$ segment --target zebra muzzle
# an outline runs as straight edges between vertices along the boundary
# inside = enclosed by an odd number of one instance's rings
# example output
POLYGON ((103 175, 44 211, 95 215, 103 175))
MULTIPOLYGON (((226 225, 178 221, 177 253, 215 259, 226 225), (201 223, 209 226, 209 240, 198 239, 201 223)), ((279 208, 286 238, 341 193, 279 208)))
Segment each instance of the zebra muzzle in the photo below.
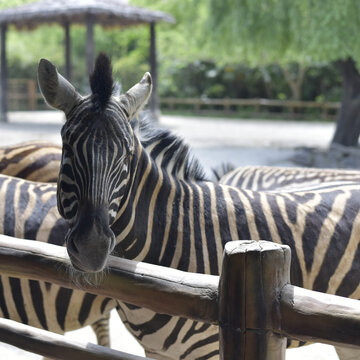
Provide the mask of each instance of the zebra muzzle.
POLYGON ((69 230, 66 237, 67 250, 72 264, 76 270, 84 272, 98 272, 103 270, 106 265, 108 257, 115 247, 115 236, 108 223, 108 217, 104 215, 106 211, 100 211, 94 216, 90 214, 90 216, 81 216, 69 230))

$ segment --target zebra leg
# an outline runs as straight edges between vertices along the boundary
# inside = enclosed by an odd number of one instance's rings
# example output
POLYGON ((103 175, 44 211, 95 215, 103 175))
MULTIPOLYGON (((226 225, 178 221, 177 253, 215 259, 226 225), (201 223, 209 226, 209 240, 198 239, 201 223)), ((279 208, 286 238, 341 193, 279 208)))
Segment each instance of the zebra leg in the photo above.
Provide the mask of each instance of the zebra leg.
MULTIPOLYGON (((98 320, 91 325, 92 328, 97 338, 97 341, 98 345, 104 346, 106 347, 110 347, 110 340, 109 327, 110 313, 106 314, 103 318, 98 320)), ((51 358, 43 357, 43 360, 52 360, 51 358)))
POLYGON ((336 346, 335 349, 340 360, 356 360, 360 359, 360 350, 356 349, 348 348, 344 347, 340 347, 336 346))
POLYGON ((110 347, 110 338, 109 327, 110 313, 109 313, 101 319, 92 324, 91 326, 97 338, 98 345, 109 347, 110 347))

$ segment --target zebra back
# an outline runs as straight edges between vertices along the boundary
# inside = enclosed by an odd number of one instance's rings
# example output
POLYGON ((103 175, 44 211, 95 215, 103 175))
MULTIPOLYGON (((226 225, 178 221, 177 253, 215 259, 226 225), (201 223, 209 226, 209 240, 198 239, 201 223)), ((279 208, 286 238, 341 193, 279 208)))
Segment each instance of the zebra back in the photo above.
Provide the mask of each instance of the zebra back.
POLYGON ((224 173, 219 179, 219 183, 242 189, 247 189, 255 191, 287 191, 304 189, 304 191, 314 186, 318 186, 322 184, 341 182, 360 182, 360 171, 356 170, 332 169, 308 168, 275 167, 265 166, 245 166, 232 169, 224 173))
POLYGON ((61 147, 52 143, 41 141, 29 141, 3 147, 0 147, 0 173, 29 180, 43 182, 56 182, 57 180, 61 158, 61 147))

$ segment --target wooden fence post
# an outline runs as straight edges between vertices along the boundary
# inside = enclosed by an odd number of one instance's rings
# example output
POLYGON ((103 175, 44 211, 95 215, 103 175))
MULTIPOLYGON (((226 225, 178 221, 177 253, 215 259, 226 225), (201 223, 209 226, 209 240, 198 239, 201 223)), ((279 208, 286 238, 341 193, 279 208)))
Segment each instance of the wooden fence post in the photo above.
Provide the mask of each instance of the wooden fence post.
POLYGON ((236 241, 227 243, 225 247, 219 286, 219 325, 220 359, 225 360, 280 360, 285 359, 286 339, 272 332, 280 327, 279 320, 279 294, 284 285, 290 282, 290 249, 286 246, 264 241, 236 241))
POLYGON ((30 110, 36 110, 36 100, 37 102, 36 93, 36 83, 34 80, 30 79, 29 79, 27 83, 27 88, 29 97, 28 100, 28 105, 30 110))

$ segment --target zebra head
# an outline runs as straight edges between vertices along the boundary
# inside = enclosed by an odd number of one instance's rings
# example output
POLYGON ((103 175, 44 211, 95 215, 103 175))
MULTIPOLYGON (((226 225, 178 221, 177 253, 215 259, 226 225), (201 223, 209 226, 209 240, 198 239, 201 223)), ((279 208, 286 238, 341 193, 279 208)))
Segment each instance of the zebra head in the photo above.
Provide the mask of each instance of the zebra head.
POLYGON ((106 55, 100 54, 97 59, 94 70, 90 77, 91 94, 85 97, 81 96, 67 80, 59 74, 55 66, 44 58, 39 62, 38 79, 42 94, 49 105, 64 112, 66 116, 66 121, 61 131, 63 146, 61 165, 58 179, 57 196, 59 213, 69 222, 69 230, 66 236, 68 254, 75 269, 88 273, 101 271, 105 267, 107 258, 115 246, 115 236, 111 229, 130 176, 130 164, 134 150, 134 135, 129 121, 146 102, 150 95, 152 86, 150 73, 145 74, 141 81, 124 94, 118 97, 113 96, 113 82, 110 60, 106 55))

